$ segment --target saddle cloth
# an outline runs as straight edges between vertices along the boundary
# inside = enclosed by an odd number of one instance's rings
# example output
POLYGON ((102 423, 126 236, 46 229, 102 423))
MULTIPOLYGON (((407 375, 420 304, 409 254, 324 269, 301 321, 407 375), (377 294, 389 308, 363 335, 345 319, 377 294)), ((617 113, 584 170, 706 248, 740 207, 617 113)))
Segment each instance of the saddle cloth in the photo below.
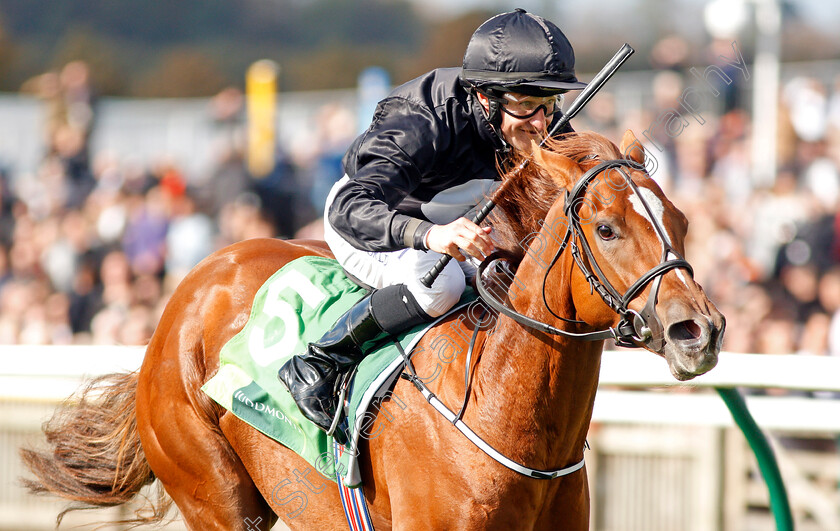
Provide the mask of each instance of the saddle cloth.
MULTIPOLYGON (((349 389, 348 422, 351 439, 337 460, 333 449, 335 441, 301 415, 289 393, 277 378, 278 369, 292 356, 303 352, 309 342, 318 341, 337 319, 368 292, 347 278, 337 260, 308 255, 290 262, 269 278, 256 294, 248 322, 220 351, 220 370, 201 388, 208 396, 254 428, 298 453, 322 475, 334 481, 340 476, 347 487, 361 486, 357 449, 360 436, 373 437, 383 426, 373 426, 374 412, 368 412, 369 407, 381 408, 386 419, 391 413, 383 404, 404 366, 402 355, 393 344, 387 342, 366 356, 355 375, 349 389)), ((408 354, 433 324, 417 326, 397 339, 408 354)), ((469 289, 455 309, 476 299, 469 289)))

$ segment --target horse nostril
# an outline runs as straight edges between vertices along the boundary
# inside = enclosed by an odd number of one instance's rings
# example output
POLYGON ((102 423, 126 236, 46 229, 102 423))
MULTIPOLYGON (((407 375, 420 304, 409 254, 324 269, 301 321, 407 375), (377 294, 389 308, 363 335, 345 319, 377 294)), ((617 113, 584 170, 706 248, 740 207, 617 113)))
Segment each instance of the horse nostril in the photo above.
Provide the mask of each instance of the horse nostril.
POLYGON ((673 324, 668 327, 668 337, 674 342, 696 340, 702 336, 702 328, 693 320, 685 320, 680 322, 673 324))

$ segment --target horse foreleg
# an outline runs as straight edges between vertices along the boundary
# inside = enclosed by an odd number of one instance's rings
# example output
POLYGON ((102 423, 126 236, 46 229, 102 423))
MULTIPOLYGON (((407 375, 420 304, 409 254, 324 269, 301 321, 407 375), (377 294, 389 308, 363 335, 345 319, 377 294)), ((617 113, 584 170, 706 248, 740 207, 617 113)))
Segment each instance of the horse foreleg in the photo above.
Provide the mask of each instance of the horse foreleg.
POLYGON ((571 531, 588 531, 590 527, 589 521, 590 517, 590 500, 587 476, 585 468, 577 473, 565 477, 552 480, 553 485, 548 495, 548 499, 539 516, 534 529, 540 531, 548 531, 556 529, 558 520, 562 522, 562 527, 571 531))

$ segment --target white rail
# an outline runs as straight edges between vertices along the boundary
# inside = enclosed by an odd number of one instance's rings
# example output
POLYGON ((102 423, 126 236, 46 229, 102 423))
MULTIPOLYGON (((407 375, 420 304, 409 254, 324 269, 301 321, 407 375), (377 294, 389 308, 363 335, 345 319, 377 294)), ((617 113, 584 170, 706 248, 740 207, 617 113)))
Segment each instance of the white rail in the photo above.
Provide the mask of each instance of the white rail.
MULTIPOLYGON (((740 387, 840 393, 840 358, 793 355, 768 355, 721 353, 718 366, 710 372, 689 382, 678 382, 670 374, 664 360, 646 351, 620 350, 604 352, 600 378, 600 389, 596 399, 593 422, 612 422, 727 426, 733 423, 725 405, 716 395, 703 389, 714 387, 740 387), (619 389, 627 387, 647 389, 646 391, 619 389), (652 387, 662 389, 651 392, 652 387)), ((71 395, 86 378, 111 372, 130 371, 140 368, 145 347, 79 346, 14 346, 0 347, 0 400, 19 400, 57 402, 71 395)), ((747 396, 747 403, 758 424, 766 429, 802 431, 840 432, 840 400, 807 398, 788 394, 781 396, 747 396)))
POLYGON ((774 388, 791 390, 830 391, 840 391, 840 357, 796 355, 772 355, 729 353, 723 352, 716 367, 711 371, 688 382, 679 382, 672 377, 664 360, 648 352, 638 350, 606 351, 603 356, 600 378, 601 385, 621 385, 641 387, 656 386, 680 386, 774 388))
POLYGON ((88 378, 113 372, 133 371, 141 366, 146 347, 104 346, 45 346, 7 345, 0 347, 0 400, 18 400, 55 402, 65 399, 77 390, 82 382, 88 378))

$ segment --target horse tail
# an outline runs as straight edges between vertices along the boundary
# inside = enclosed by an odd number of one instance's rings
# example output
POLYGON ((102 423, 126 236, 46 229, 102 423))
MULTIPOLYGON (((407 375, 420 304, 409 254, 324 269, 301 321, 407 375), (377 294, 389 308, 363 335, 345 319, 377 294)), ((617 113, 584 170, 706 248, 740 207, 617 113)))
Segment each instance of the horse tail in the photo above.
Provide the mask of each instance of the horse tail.
MULTIPOLYGON (((88 382, 78 395, 65 402, 43 426, 48 448, 42 452, 29 448, 21 449, 21 459, 37 479, 22 478, 23 486, 34 494, 53 494, 77 502, 63 510, 57 517, 58 525, 68 511, 121 505, 129 501, 145 486, 154 482, 155 477, 145 457, 138 433, 135 411, 135 402, 138 374, 134 372, 110 374, 98 377, 88 382)), ((136 525, 160 523, 166 516, 172 502, 157 483, 157 492, 145 497, 147 503, 135 511, 134 517, 118 523, 136 525)))

